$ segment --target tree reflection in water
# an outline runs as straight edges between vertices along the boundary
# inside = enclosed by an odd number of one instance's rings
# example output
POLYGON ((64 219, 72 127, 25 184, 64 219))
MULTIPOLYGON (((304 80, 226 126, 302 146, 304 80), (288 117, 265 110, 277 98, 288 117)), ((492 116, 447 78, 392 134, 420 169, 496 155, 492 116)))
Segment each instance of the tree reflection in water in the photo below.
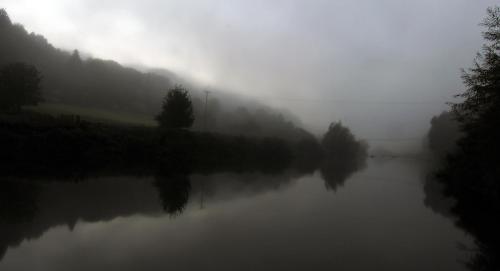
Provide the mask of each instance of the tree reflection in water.
POLYGON ((158 174, 155 176, 155 180, 154 184, 158 191, 161 201, 163 209, 165 212, 172 216, 176 216, 181 214, 184 210, 188 202, 191 189, 190 181, 188 175, 182 174, 158 174))
POLYGON ((289 186, 293 180, 297 180, 301 175, 293 171, 272 175, 257 172, 239 173, 230 172, 205 174, 175 173, 165 170, 158 170, 154 177, 122 176, 107 176, 79 179, 75 182, 73 177, 66 178, 59 177, 0 179, 0 262, 8 248, 16 247, 27 239, 37 239, 50 229, 57 226, 66 226, 71 232, 79 222, 98 222, 109 221, 118 217, 127 217, 135 215, 156 215, 163 212, 173 217, 179 216, 186 208, 190 197, 196 199, 201 196, 209 203, 213 201, 225 201, 243 197, 251 197, 272 190, 282 189, 289 186))
POLYGON ((474 238, 475 247, 470 247, 462 246, 462 249, 471 252, 471 258, 464 263, 468 269, 481 271, 486 270, 500 270, 500 240, 498 214, 489 210, 498 207, 485 207, 484 200, 471 191, 467 195, 458 198, 450 195, 447 184, 436 178, 432 173, 425 179, 424 188, 425 197, 424 204, 436 213, 440 214, 454 221, 454 224, 468 233, 474 238))
POLYGON ((325 186, 327 190, 332 190, 336 192, 338 188, 342 186, 349 177, 354 173, 366 167, 366 155, 358 157, 350 157, 346 159, 339 158, 329 159, 323 162, 320 168, 320 173, 322 178, 325 182, 325 186))
POLYGON ((18 181, 0 180, 0 256, 0 260, 2 259, 9 245, 18 243, 17 235, 10 234, 11 225, 26 225, 32 223, 34 217, 37 211, 38 185, 18 181))

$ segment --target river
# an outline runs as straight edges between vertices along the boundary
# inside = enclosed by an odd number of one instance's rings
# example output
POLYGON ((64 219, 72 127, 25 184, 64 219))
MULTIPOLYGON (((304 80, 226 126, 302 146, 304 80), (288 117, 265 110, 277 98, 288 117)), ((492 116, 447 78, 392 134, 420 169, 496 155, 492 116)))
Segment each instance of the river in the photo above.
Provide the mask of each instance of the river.
POLYGON ((10 198, 1 202, 9 204, 0 208, 0 271, 30 270, 285 270, 466 270, 464 263, 471 255, 466 248, 473 247, 472 238, 456 226, 449 209, 453 202, 440 196, 438 185, 429 180, 422 161, 407 159, 370 159, 364 169, 331 177, 327 182, 319 171, 309 174, 299 174, 291 170, 279 174, 269 175, 258 173, 228 173, 180 175, 164 177, 155 176, 133 177, 128 176, 98 177, 73 182, 29 181, 3 182, 3 194, 10 198))

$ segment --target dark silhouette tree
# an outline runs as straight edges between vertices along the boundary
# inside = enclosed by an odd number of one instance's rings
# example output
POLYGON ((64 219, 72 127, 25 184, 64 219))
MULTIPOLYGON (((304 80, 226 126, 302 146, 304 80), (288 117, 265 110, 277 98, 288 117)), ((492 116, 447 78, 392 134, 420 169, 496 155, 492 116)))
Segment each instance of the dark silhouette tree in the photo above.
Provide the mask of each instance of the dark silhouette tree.
POLYGON ((34 66, 23 63, 13 63, 5 66, 0 70, 0 109, 7 111, 19 111, 23 105, 35 105, 42 100, 41 99, 40 83, 42 78, 39 72, 34 66))
POLYGON ((162 206, 165 212, 172 216, 177 216, 181 214, 184 210, 188 202, 191 189, 191 184, 188 176, 183 174, 157 174, 154 184, 158 191, 162 206))
POLYGON ((74 50, 68 62, 70 66, 71 67, 76 68, 80 68, 82 65, 82 61, 78 50, 74 50))
POLYGON ((331 123, 327 132, 323 137, 322 142, 321 141, 325 153, 326 159, 339 158, 345 159, 346 157, 353 158, 360 156, 366 155, 367 147, 365 143, 357 140, 351 132, 347 127, 343 126, 341 122, 331 123))
POLYGON ((463 135, 458 143, 459 147, 456 153, 449 157, 446 168, 437 174, 446 187, 445 192, 458 200, 452 211, 459 217, 457 224, 465 229, 475 237, 478 249, 476 254, 468 264, 471 270, 500 270, 500 225, 498 218, 500 211, 500 159, 498 155, 500 147, 500 6, 487 8, 487 15, 482 24, 487 29, 482 33, 485 40, 482 51, 478 54, 473 67, 463 72, 462 78, 467 90, 458 96, 463 99, 463 102, 452 104, 453 113, 457 116, 463 135))
POLYGON ((188 128, 192 126, 194 120, 193 109, 191 99, 189 94, 187 90, 181 86, 178 85, 173 88, 169 90, 163 101, 162 111, 156 118, 159 124, 160 128, 171 129, 175 129, 188 128))
POLYGON ((498 180, 500 176, 498 153, 500 149, 500 96, 500 6, 487 9, 487 15, 482 24, 487 29, 482 33, 486 42, 483 46, 482 52, 478 54, 473 67, 463 73, 462 79, 467 89, 458 96, 464 99, 461 103, 452 104, 453 113, 457 116, 464 136, 459 142, 459 153, 453 157, 450 166, 454 169, 448 171, 457 191, 468 191, 471 186, 488 194, 481 198, 496 201, 500 198, 500 184, 498 180))
POLYGON ((320 173, 325 182, 326 188, 334 191, 345 182, 347 178, 356 171, 362 169, 366 164, 367 150, 368 146, 365 142, 357 140, 355 137, 347 127, 343 126, 341 122, 334 122, 329 127, 328 131, 324 136, 321 143, 324 151, 325 158, 320 167, 320 173))
POLYGON ((455 114, 459 117, 459 121, 464 125, 465 130, 473 130, 488 125, 493 121, 498 124, 499 118, 493 118, 498 116, 500 105, 500 7, 495 7, 487 9, 487 15, 482 24, 487 30, 483 32, 483 36, 487 43, 483 45, 482 53, 478 53, 473 67, 467 71, 463 71, 463 81, 467 88, 463 93, 456 96, 463 98, 464 102, 452 104, 452 107, 455 114))

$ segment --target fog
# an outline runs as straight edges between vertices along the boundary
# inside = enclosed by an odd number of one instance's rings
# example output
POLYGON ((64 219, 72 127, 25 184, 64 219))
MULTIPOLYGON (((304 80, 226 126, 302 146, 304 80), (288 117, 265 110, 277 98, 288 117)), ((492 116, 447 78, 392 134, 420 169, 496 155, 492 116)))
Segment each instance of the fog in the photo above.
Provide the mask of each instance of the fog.
MULTIPOLYGON (((453 95, 463 91, 459 68, 469 67, 482 44, 480 23, 487 8, 497 1, 444 0, 404 1, 391 0, 375 1, 366 0, 318 1, 180 1, 130 1, 64 0, 42 1, 0 0, 0 6, 6 9, 13 21, 23 24, 27 30, 44 35, 54 46, 69 50, 77 49, 87 55, 117 61, 122 64, 137 67, 164 68, 210 89, 218 89, 255 99, 269 105, 291 112, 300 118, 305 127, 318 134, 324 132, 330 122, 340 120, 351 128, 358 137, 366 139, 372 146, 399 147, 420 146, 422 137, 428 129, 431 117, 447 109, 446 102, 453 101, 453 95)), ((219 94, 215 91, 210 94, 215 97, 219 94)))

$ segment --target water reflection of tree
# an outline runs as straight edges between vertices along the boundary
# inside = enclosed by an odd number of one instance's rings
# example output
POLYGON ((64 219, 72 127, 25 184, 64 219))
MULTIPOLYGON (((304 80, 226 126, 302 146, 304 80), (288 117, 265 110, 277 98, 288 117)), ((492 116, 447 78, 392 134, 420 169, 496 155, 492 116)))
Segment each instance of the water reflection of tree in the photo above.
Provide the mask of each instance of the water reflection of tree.
POLYGON ((476 191, 470 191, 466 194, 454 195, 450 190, 449 180, 443 179, 437 179, 432 175, 425 178, 424 189, 425 196, 424 204, 433 211, 446 217, 454 221, 456 226, 464 230, 474 238, 475 248, 463 248, 472 253, 471 258, 464 263, 469 270, 500 270, 500 237, 499 230, 498 213, 490 210, 498 207, 494 206, 488 207, 488 201, 482 197, 477 195, 476 191))
POLYGON ((170 215, 175 216, 181 214, 184 210, 187 204, 189 197, 191 189, 190 181, 187 175, 183 174, 158 174, 155 178, 155 186, 158 190, 159 196, 161 200, 164 211, 170 215))
POLYGON ((17 233, 17 228, 12 227, 12 225, 26 224, 30 224, 38 210, 37 206, 38 188, 36 185, 19 181, 14 181, 0 180, 0 260, 2 259, 8 247, 13 244, 17 244, 19 241, 16 234, 12 234, 12 231, 17 233))
POLYGON ((454 219, 454 217, 451 211, 456 202, 453 198, 445 196, 443 192, 445 188, 444 184, 437 179, 435 177, 432 173, 425 176, 423 187, 424 193, 425 194, 424 201, 424 205, 429 208, 434 212, 443 216, 447 218, 454 219))
POLYGON ((17 181, 0 181, 0 221, 7 223, 19 223, 31 221, 37 210, 37 185, 17 181))
POLYGON ((475 248, 464 248, 467 250, 473 252, 472 257, 465 263, 469 270, 500 270, 500 238, 499 231, 498 213, 494 214, 488 211, 484 211, 484 199, 478 198, 473 195, 468 198, 464 198, 446 197, 446 193, 440 196, 436 196, 441 192, 433 189, 439 187, 427 181, 424 186, 425 198, 425 204, 434 211, 447 217, 455 221, 455 225, 469 233, 474 238, 475 248), (449 202, 455 203, 450 207, 449 202))
POLYGON ((324 161, 320 168, 320 173, 325 183, 327 190, 333 190, 334 192, 345 183, 345 182, 353 173, 362 169, 366 166, 366 156, 355 156, 351 157, 345 157, 343 160, 342 158, 330 159, 324 161))
POLYGON ((343 185, 347 178, 351 176, 354 172, 363 168, 366 164, 367 152, 368 146, 366 142, 357 140, 348 127, 343 126, 341 122, 333 123, 330 125, 328 130, 323 137, 321 143, 324 150, 324 159, 320 168, 320 172, 324 180, 327 190, 331 190, 336 191, 338 187, 343 185))
POLYGON ((470 270, 500 270, 500 225, 498 217, 498 212, 491 212, 491 210, 499 207, 486 207, 484 203, 488 201, 472 195, 468 198, 461 198, 457 199, 457 204, 453 207, 452 212, 458 217, 457 226, 465 230, 473 236, 476 246, 474 254, 466 264, 470 270))

